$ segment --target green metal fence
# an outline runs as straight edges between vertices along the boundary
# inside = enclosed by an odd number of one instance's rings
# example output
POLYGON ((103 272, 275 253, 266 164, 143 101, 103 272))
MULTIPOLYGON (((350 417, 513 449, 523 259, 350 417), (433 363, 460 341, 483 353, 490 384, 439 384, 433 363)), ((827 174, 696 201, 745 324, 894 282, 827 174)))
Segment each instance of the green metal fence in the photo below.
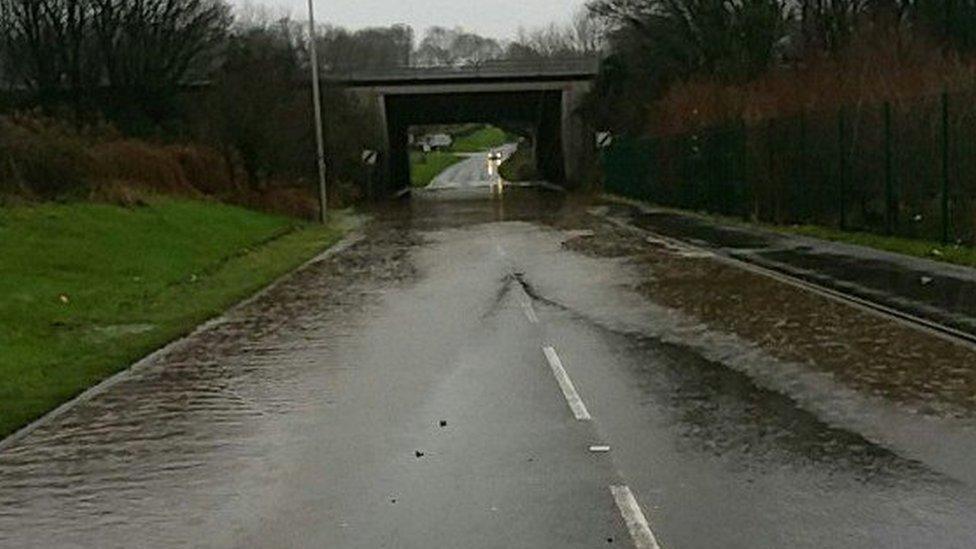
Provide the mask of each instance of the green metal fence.
POLYGON ((846 107, 832 112, 812 112, 766 121, 757 125, 733 124, 680 135, 619 139, 603 153, 607 191, 660 204, 780 224, 811 224, 969 245, 976 244, 976 97, 971 93, 943 94, 904 101, 846 107))

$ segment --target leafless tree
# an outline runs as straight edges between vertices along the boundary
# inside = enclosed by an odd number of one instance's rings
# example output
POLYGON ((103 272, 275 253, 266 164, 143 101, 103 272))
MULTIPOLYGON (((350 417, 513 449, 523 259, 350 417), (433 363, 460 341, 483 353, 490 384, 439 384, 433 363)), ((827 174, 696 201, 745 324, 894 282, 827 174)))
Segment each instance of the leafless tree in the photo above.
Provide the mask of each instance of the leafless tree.
POLYGON ((367 28, 356 31, 350 31, 344 28, 325 25, 319 33, 319 44, 320 62, 326 69, 341 70, 382 67, 405 66, 410 64, 414 38, 413 29, 405 25, 367 28))
POLYGON ((580 52, 586 54, 596 53, 604 50, 606 46, 606 40, 608 29, 603 19, 595 16, 587 8, 583 7, 574 14, 571 24, 573 41, 575 42, 575 49, 580 52))
POLYGON ((100 47, 100 54, 109 83, 116 89, 149 89, 172 88, 195 76, 194 71, 205 72, 215 52, 222 45, 231 22, 230 9, 222 0, 91 0, 95 6, 94 15, 95 30, 100 47))
POLYGON ((503 56, 504 50, 497 40, 468 32, 461 28, 450 29, 435 26, 428 29, 416 52, 416 63, 420 65, 446 65, 450 66, 482 63, 493 59, 497 59, 503 56))
POLYGON ((3 21, 4 64, 9 74, 19 86, 25 87, 46 100, 52 100, 69 95, 76 97, 83 95, 83 91, 94 84, 98 75, 90 36, 91 10, 88 0, 0 0, 0 11, 3 21))
POLYGON ((561 25, 555 23, 528 30, 520 27, 516 39, 507 45, 507 58, 538 58, 571 57, 596 54, 604 49, 607 30, 604 18, 596 16, 584 7, 575 13, 570 23, 561 25))

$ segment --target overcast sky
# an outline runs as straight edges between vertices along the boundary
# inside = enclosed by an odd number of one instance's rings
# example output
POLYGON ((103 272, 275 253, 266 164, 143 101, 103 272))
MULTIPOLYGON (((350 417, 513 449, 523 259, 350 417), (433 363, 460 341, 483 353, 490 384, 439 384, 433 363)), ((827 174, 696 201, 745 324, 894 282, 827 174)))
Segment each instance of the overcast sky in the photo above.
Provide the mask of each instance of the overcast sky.
MULTIPOLYGON (((576 8, 586 0, 313 0, 316 11, 316 20, 354 28, 370 26, 387 26, 397 23, 412 25, 419 38, 427 27, 436 25, 450 27, 460 26, 483 35, 504 39, 514 37, 520 25, 527 28, 545 25, 553 21, 561 23, 568 21, 576 8)), ((307 0, 228 0, 236 6, 251 4, 283 9, 295 18, 306 19, 307 0)))

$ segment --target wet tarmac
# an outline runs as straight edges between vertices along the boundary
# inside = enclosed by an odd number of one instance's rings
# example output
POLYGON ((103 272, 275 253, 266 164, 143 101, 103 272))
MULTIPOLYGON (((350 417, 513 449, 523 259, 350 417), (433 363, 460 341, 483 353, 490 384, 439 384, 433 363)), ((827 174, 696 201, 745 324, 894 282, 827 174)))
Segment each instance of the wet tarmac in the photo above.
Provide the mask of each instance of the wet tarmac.
POLYGON ((775 233, 754 227, 743 227, 661 209, 640 210, 636 208, 614 204, 611 209, 634 224, 671 237, 679 238, 831 288, 863 298, 976 335, 976 270, 925 259, 916 258, 855 246, 775 233))
POLYGON ((506 144, 494 149, 501 157, 497 160, 489 160, 489 152, 463 154, 466 159, 449 167, 431 181, 426 190, 433 191, 487 187, 496 183, 498 166, 514 153, 517 148, 517 144, 506 144))
MULTIPOLYGON (((972 547, 976 536, 976 465, 962 448, 976 448, 976 438, 966 419, 938 413, 922 429, 943 443, 920 450, 905 437, 904 402, 817 372, 816 355, 806 364, 763 350, 763 325, 717 324, 694 300, 694 288, 679 294, 675 279, 698 285, 698 295, 716 291, 681 269, 706 269, 707 259, 675 257, 622 235, 594 214, 588 200, 547 191, 509 188, 501 199, 479 191, 427 194, 376 212, 362 239, 341 252, 312 264, 272 290, 176 346, 136 372, 0 451, 0 547, 632 547, 631 534, 609 487, 629 486, 662 548, 892 547, 972 547), (555 351, 592 419, 578 421, 543 347, 555 351), (604 444, 610 452, 591 452, 590 446, 604 444)), ((810 355, 798 338, 803 326, 781 340, 810 355)), ((831 312, 845 322, 859 322, 855 312, 831 312)), ((840 333, 835 343, 854 346, 840 333)))

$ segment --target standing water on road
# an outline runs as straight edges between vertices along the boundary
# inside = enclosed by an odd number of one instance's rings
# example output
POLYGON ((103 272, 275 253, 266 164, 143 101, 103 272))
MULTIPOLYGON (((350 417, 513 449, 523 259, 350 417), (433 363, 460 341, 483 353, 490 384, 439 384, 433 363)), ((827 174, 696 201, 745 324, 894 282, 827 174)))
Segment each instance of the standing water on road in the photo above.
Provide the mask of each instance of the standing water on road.
POLYGON ((350 247, 314 262, 251 302, 156 356, 146 365, 0 450, 0 547, 591 547, 648 542, 671 548, 730 547, 971 547, 976 535, 976 471, 972 422, 976 401, 961 399, 952 382, 925 388, 918 362, 965 377, 976 360, 973 350, 714 262, 709 256, 665 246, 608 218, 605 204, 549 191, 517 188, 500 197, 468 190, 427 193, 377 212, 350 247), (924 428, 924 445, 912 438, 924 428))

